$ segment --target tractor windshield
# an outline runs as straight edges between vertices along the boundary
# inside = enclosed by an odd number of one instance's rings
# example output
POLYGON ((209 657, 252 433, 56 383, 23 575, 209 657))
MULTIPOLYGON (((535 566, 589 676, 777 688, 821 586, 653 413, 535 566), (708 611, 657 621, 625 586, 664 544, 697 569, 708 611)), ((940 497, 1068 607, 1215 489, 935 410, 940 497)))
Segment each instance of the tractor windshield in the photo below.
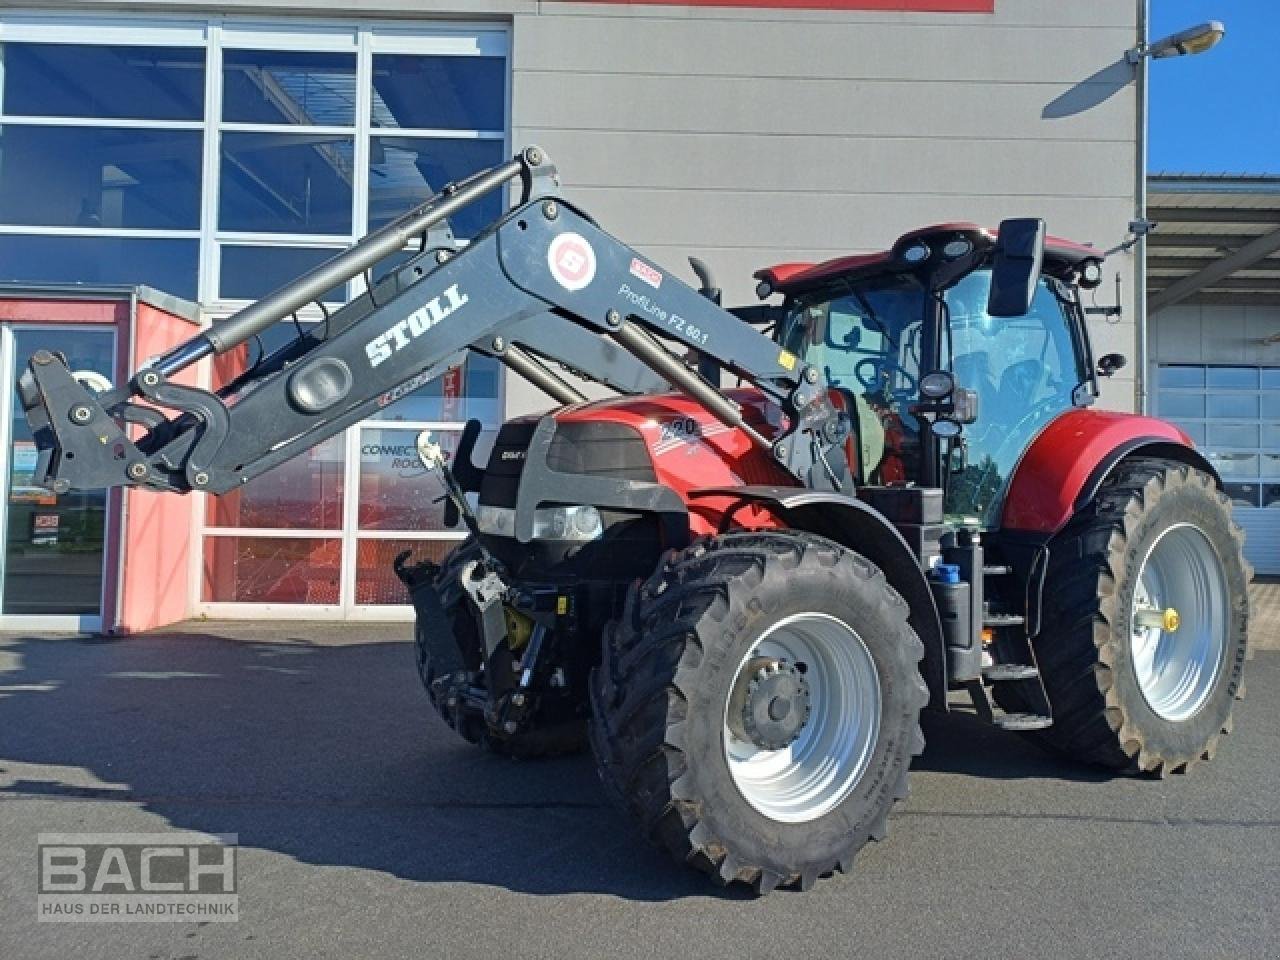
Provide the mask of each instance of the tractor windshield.
POLYGON ((824 370, 829 384, 838 392, 851 418, 856 447, 850 464, 857 484, 897 485, 920 479, 920 423, 907 409, 917 398, 927 291, 917 279, 908 275, 887 275, 848 285, 847 292, 832 297, 829 291, 815 298, 796 300, 784 330, 784 346, 824 370))
POLYGON ((1003 497, 1010 475, 1030 441, 1050 419, 1072 406, 1075 389, 1083 381, 1082 366, 1071 335, 1070 305, 1056 295, 1054 280, 1042 279, 1027 315, 1011 318, 992 318, 986 310, 991 278, 988 271, 976 271, 945 292, 948 324, 942 340, 942 366, 953 371, 958 384, 978 393, 978 420, 965 428, 966 456, 946 485, 945 510, 949 520, 977 519, 983 527, 997 526, 1003 497))
MULTIPOLYGON (((979 399, 978 420, 964 428, 964 447, 953 450, 952 471, 944 480, 948 520, 976 520, 986 528, 996 524, 1010 473, 1031 439, 1053 416, 1071 406, 1074 390, 1085 377, 1071 332, 1071 306, 1057 296, 1054 280, 1042 280, 1029 313, 1017 318, 992 318, 986 311, 990 282, 990 271, 979 269, 945 291, 938 336, 940 367, 953 372, 958 385, 974 391, 979 399)), ((909 410, 917 401, 922 352, 938 313, 925 286, 912 275, 881 275, 794 301, 782 332, 784 346, 821 368, 849 412, 855 440, 851 466, 858 484, 892 485, 922 482, 921 423, 909 410)))

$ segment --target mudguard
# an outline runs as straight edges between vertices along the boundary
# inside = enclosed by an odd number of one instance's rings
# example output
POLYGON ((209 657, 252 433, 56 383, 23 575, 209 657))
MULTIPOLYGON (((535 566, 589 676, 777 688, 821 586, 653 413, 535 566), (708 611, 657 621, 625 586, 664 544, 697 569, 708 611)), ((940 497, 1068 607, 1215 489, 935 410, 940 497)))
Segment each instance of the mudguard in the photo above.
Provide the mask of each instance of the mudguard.
POLYGON ((945 648, 940 619, 924 574, 915 555, 901 535, 884 516, 863 501, 834 492, 775 486, 744 486, 700 489, 688 492, 687 497, 733 497, 745 504, 763 505, 788 528, 808 531, 833 540, 861 554, 880 568, 889 582, 906 601, 910 610, 908 621, 924 644, 925 652, 922 673, 930 691, 930 708, 946 710, 946 670, 945 648))
POLYGON ((1002 531, 1033 533, 1048 537, 1063 528, 1077 510, 1089 502, 1107 477, 1122 460, 1134 456, 1156 457, 1185 463, 1208 474, 1221 486, 1221 481, 1212 465, 1194 448, 1189 437, 1172 424, 1155 418, 1115 412, 1075 409, 1063 413, 1048 424, 1032 442, 1015 468, 1005 500, 1000 527, 1002 531))

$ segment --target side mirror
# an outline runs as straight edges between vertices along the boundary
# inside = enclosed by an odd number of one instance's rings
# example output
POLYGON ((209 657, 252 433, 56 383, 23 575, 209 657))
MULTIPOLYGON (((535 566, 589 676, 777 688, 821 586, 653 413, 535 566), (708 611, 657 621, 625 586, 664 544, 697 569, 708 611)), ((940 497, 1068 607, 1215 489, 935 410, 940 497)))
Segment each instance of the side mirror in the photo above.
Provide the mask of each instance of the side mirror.
POLYGON ((987 312, 991 317, 1012 317, 1023 316, 1029 311, 1040 276, 1043 258, 1046 229, 1043 219, 1006 219, 1000 224, 993 264, 987 312))
POLYGON ((1101 357, 1097 362, 1097 372, 1100 377, 1110 377, 1127 365, 1127 359, 1123 354, 1115 353, 1109 353, 1101 357))

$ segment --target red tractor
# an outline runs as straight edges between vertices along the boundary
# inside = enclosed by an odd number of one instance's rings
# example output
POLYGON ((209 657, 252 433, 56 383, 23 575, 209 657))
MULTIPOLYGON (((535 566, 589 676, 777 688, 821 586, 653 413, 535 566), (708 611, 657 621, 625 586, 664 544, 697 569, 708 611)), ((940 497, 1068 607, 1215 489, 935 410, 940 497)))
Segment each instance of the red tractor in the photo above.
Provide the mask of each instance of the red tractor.
POLYGON ((1100 283, 1102 255, 1093 248, 1046 237, 1040 220, 1006 220, 997 232, 953 222, 910 233, 882 253, 760 271, 762 300, 780 293, 782 304, 723 310, 704 267, 697 291, 610 236, 558 195, 554 167, 537 148, 455 186, 295 282, 153 362, 120 388, 95 395, 51 353, 35 355, 19 387, 42 454, 37 474, 53 491, 127 483, 162 490, 226 492, 440 375, 465 348, 500 358, 563 406, 503 424, 483 468, 471 462, 480 424, 470 424, 451 461, 423 434, 418 451, 449 489, 448 514, 472 533, 442 564, 396 562, 417 606, 416 665, 436 709, 464 739, 521 758, 591 746, 606 788, 652 840, 721 883, 744 882, 761 892, 847 869, 866 841, 883 837, 892 804, 906 796, 910 759, 922 751, 921 709, 949 710, 949 692, 966 690, 980 716, 1070 756, 1122 771, 1177 772, 1212 754, 1241 690, 1249 608, 1240 536, 1214 470, 1177 428, 1156 419, 1092 410, 1099 383, 1125 361, 1092 355, 1079 291, 1100 283), (419 253, 364 295, 215 393, 173 383, 170 376, 209 354, 226 353, 339 282, 418 240, 419 253), (523 186, 516 206, 459 252, 443 224, 459 208, 515 179, 523 186), (615 388, 618 398, 588 403, 556 365, 615 388))

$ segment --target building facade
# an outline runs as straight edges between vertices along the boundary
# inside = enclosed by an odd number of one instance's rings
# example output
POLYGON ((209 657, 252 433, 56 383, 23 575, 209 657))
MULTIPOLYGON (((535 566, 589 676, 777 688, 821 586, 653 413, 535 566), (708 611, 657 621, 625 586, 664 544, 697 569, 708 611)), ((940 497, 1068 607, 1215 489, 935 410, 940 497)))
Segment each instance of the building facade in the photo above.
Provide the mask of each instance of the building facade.
POLYGON ((1259 575, 1280 576, 1280 175, 1161 174, 1150 178, 1150 216, 1160 224, 1151 237, 1148 265, 1151 410, 1183 428, 1216 466, 1246 538, 1244 554, 1259 575))
MULTIPOLYGON (((335 0, 132 3, 127 7, 91 1, 0 13, 0 280, 28 283, 146 284, 197 303, 205 322, 232 313, 458 177, 537 142, 558 164, 566 192, 608 230, 679 274, 691 254, 710 262, 731 303, 753 299, 752 271, 774 262, 819 259, 884 247, 908 229, 934 222, 1041 215, 1055 234, 1108 247, 1119 243, 1134 212, 1138 104, 1124 51, 1136 43, 1138 3, 1086 0, 776 0, 580 4, 558 0, 370 0, 353 7, 335 0)), ((228 497, 193 505, 189 612, 232 616, 403 617, 409 614, 388 563, 403 548, 439 556, 455 539, 412 455, 413 438, 423 426, 448 434, 473 416, 488 424, 547 405, 541 393, 475 358, 450 376, 228 497)), ((1131 258, 1113 257, 1098 303, 1123 307, 1093 328, 1099 352, 1134 353, 1131 258)), ((1132 366, 1105 384, 1107 406, 1133 408, 1132 366)), ((463 240, 502 210, 497 201, 452 224, 463 240)), ((205 373, 215 383, 252 358, 256 345, 205 373)), ((288 322, 263 338, 266 350, 295 331, 288 322)), ((357 281, 325 298, 335 304, 363 290, 357 281)), ((298 314, 298 326, 324 321, 317 309, 298 314)))

